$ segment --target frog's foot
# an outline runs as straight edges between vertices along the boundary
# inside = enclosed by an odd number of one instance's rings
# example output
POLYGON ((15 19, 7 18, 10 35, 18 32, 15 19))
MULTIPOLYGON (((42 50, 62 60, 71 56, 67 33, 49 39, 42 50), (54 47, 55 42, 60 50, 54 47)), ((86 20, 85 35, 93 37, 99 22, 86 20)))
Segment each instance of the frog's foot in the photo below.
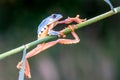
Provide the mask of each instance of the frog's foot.
MULTIPOLYGON (((26 78, 31 78, 30 68, 29 65, 28 60, 26 60, 25 67, 24 74, 26 78)), ((20 61, 17 65, 16 67, 20 70, 22 67, 22 63, 24 62, 20 61)))
POLYGON ((58 32, 59 34, 58 38, 59 37, 65 38, 67 36, 63 33, 65 32, 60 31, 58 32))
POLYGON ((51 30, 50 30, 48 34, 51 35, 57 35, 59 37, 63 37, 63 38, 67 36, 62 32, 51 30))
MULTIPOLYGON (((78 36, 74 31, 74 26, 73 25, 69 25, 68 27, 70 31, 71 29, 71 33, 74 38, 75 39, 61 39, 55 40, 58 42, 56 43, 63 44, 74 44, 79 42, 80 40, 78 36)), ((65 31, 62 31, 64 30, 60 31, 61 33, 65 31)))
POLYGON ((18 70, 19 68, 19 71, 22 67, 22 63, 24 62, 20 61, 17 65, 18 66, 16 66, 18 70))
POLYGON ((66 19, 62 21, 59 21, 58 24, 63 24, 61 23, 68 24, 73 22, 80 23, 86 21, 86 19, 82 19, 78 18, 80 17, 78 14, 77 16, 73 18, 69 17, 66 19))

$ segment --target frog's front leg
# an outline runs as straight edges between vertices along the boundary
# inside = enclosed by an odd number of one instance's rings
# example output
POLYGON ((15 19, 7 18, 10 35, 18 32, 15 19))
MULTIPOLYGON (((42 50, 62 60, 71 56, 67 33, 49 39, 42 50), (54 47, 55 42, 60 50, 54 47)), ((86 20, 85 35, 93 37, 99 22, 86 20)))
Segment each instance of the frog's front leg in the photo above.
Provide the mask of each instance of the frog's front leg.
POLYGON ((64 24, 62 23, 68 24, 72 22, 81 23, 85 21, 86 21, 86 19, 82 19, 78 18, 80 17, 78 14, 77 16, 73 18, 69 17, 66 19, 58 22, 58 24, 64 24))

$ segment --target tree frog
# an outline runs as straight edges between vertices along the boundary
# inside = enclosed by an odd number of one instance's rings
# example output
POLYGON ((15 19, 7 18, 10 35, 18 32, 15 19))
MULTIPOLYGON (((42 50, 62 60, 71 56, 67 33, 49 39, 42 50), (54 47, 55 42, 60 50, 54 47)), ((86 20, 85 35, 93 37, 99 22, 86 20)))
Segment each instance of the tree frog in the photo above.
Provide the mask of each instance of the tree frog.
MULTIPOLYGON (((53 14, 43 20, 39 25, 38 28, 38 33, 37 31, 38 35, 38 39, 41 39, 47 36, 51 35, 55 35, 61 37, 63 37, 58 39, 57 40, 45 43, 40 44, 36 45, 38 46, 26 54, 26 58, 25 69, 24 73, 27 78, 31 78, 30 67, 28 62, 28 58, 29 58, 38 54, 39 53, 40 53, 45 50, 57 44, 57 43, 62 44, 69 44, 78 43, 80 40, 76 33, 74 32, 73 27, 75 26, 69 25, 68 26, 68 28, 73 31, 71 31, 72 36, 76 39, 63 39, 64 33, 63 34, 64 30, 58 31, 54 31, 53 29, 56 25, 61 24, 69 24, 69 23, 73 22, 80 23, 86 20, 87 19, 80 19, 78 14, 76 17, 72 18, 68 17, 67 19, 60 21, 59 21, 63 16, 60 14, 53 14)), ((17 66, 18 69, 21 69, 22 65, 22 61, 20 61, 17 66)))

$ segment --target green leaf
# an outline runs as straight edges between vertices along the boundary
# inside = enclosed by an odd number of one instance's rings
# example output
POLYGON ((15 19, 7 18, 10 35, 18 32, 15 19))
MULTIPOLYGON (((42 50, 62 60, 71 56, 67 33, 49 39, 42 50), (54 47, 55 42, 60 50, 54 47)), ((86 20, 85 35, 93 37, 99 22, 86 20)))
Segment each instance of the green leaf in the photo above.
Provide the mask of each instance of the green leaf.
POLYGON ((112 11, 115 12, 114 8, 110 1, 111 0, 103 0, 107 3, 108 3, 112 11))

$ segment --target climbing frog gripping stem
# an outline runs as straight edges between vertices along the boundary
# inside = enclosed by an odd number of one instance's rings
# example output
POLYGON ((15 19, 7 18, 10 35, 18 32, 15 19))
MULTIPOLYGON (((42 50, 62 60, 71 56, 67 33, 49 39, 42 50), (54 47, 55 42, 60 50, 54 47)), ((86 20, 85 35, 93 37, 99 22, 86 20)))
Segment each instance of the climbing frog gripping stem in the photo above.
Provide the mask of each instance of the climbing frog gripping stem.
MULTIPOLYGON (((63 39, 64 35, 65 36, 63 32, 64 32, 64 30, 58 31, 54 31, 53 29, 56 25, 61 24, 68 24, 72 22, 80 23, 86 20, 87 19, 80 19, 78 14, 76 17, 72 18, 68 17, 67 19, 60 21, 59 21, 62 17, 62 15, 60 14, 52 14, 52 15, 46 18, 39 24, 38 29, 38 39, 41 39, 47 36, 51 35, 55 35, 59 37, 63 37, 54 41, 49 42, 36 45, 38 46, 26 54, 25 70, 24 73, 27 78, 31 78, 30 67, 28 62, 28 58, 32 57, 45 50, 57 44, 57 43, 62 44, 71 44, 78 43, 80 40, 76 33, 74 32, 73 27, 75 26, 71 25, 68 25, 68 28, 73 31, 71 31, 72 36, 76 39, 63 39)), ((22 67, 22 61, 20 61, 17 66, 18 69, 21 69, 22 67)))

